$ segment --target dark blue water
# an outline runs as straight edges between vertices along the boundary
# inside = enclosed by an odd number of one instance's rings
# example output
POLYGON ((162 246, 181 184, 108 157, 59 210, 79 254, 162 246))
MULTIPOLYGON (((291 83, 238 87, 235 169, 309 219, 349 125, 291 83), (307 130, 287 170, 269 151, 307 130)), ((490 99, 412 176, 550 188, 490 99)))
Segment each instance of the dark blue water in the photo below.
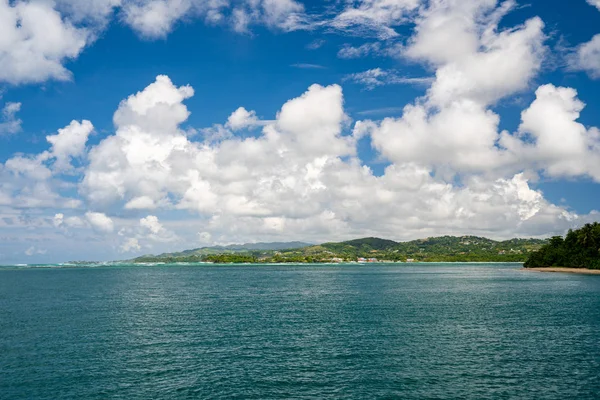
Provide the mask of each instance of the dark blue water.
POLYGON ((600 397, 600 276, 524 272, 514 265, 442 265, 380 266, 212 266, 108 267, 89 269, 0 269, 0 399, 176 399, 183 398, 238 399, 322 398, 441 399, 461 398, 484 399, 591 399, 600 397))

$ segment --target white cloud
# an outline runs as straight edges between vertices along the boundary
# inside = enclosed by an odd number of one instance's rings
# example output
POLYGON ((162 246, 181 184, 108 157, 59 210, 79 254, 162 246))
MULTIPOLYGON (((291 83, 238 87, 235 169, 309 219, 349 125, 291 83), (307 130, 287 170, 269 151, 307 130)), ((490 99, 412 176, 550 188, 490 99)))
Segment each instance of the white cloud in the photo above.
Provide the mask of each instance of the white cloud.
POLYGON ((128 238, 120 247, 120 252, 123 253, 135 252, 140 251, 142 247, 141 246, 137 238, 128 238))
POLYGON ((90 0, 84 2, 77 0, 33 1, 8 2, 10 0, 0 0, 0 80, 11 84, 40 83, 50 80, 71 80, 71 72, 65 67, 65 63, 78 57, 86 46, 100 37, 102 33, 115 14, 141 36, 148 39, 165 38, 179 22, 201 17, 207 24, 229 24, 237 31, 248 32, 250 25, 263 25, 273 29, 288 31, 300 29, 311 29, 312 25, 305 13, 302 3, 292 0, 165 0, 90 0))
POLYGON ((350 81, 364 85, 367 90, 371 90, 379 86, 395 84, 408 84, 425 85, 430 84, 433 80, 433 78, 411 78, 402 76, 397 73, 397 71, 391 70, 386 71, 379 68, 368 70, 363 72, 346 75, 343 79, 346 81, 350 81))
MULTIPOLYGON (((451 177, 458 173, 502 173, 518 171, 514 154, 501 151, 496 144, 500 137, 498 130, 499 116, 488 108, 497 101, 526 89, 540 68, 544 53, 543 22, 538 18, 532 18, 520 27, 498 30, 499 21, 515 4, 509 0, 498 7, 496 1, 456 1, 432 2, 429 7, 420 11, 415 32, 404 52, 404 56, 436 66, 436 76, 425 97, 405 107, 402 118, 385 118, 378 126, 365 122, 362 126, 367 126, 372 133, 372 143, 381 154, 394 163, 414 162, 431 168, 440 176, 451 177)), ((372 86, 380 83, 383 70, 370 75, 372 86)))
POLYGON ((111 233, 114 229, 114 224, 113 220, 104 213, 92 212, 88 212, 84 215, 93 228, 101 232, 106 233, 111 233))
POLYGON ((110 20, 116 8, 120 6, 123 2, 122 0, 88 0, 84 1, 76 0, 54 0, 57 9, 68 17, 73 21, 77 23, 86 23, 91 25, 96 30, 102 30, 110 20))
POLYGON ((47 251, 46 249, 42 249, 31 246, 24 252, 25 255, 30 257, 36 255, 36 254, 41 255, 43 255, 47 253, 47 251))
POLYGON ((76 58, 85 47, 89 34, 86 29, 74 27, 69 21, 63 19, 59 13, 51 7, 52 3, 44 2, 18 2, 13 5, 9 4, 8 0, 0 0, 0 81, 16 84, 45 81, 49 79, 65 80, 70 79, 71 73, 62 65, 66 60, 76 58))
POLYGON ((264 15, 264 19, 267 25, 279 28, 288 31, 292 31, 301 28, 303 25, 303 18, 304 6, 299 2, 292 0, 262 0, 262 6, 264 15))
POLYGON ((201 244, 206 244, 211 243, 212 239, 212 235, 208 232, 199 232, 198 235, 198 239, 201 244))
POLYGON ((371 55, 378 55, 382 53, 382 44, 379 42, 372 42, 370 43, 366 43, 356 47, 346 44, 339 50, 337 54, 339 58, 346 59, 351 59, 365 57, 371 55))
POLYGON ((324 66, 319 64, 303 63, 296 63, 290 65, 295 68, 306 69, 313 69, 317 70, 322 69, 326 69, 328 68, 324 66))
POLYGON ((304 8, 303 4, 294 0, 245 0, 233 4, 235 4, 231 14, 232 26, 235 31, 241 33, 248 33, 250 25, 263 24, 271 28, 286 31, 292 31, 300 29, 310 29, 310 25, 304 12, 304 8))
POLYGON ((140 35, 150 38, 159 38, 164 37, 173 29, 173 25, 193 9, 193 0, 151 0, 149 1, 134 1, 126 2, 123 6, 123 17, 126 23, 136 30, 140 35))
POLYGON ((600 79, 600 34, 593 36, 592 40, 583 44, 578 47, 576 54, 572 61, 572 66, 576 69, 586 71, 593 79, 600 79))
POLYGON ((51 177, 52 174, 49 168, 44 165, 45 157, 30 157, 22 155, 17 155, 6 161, 5 164, 6 169, 16 175, 20 175, 33 180, 40 181, 44 181, 51 177))
POLYGON ((225 126, 235 131, 259 125, 259 120, 256 115, 256 111, 247 111, 244 107, 240 107, 230 115, 225 126))
POLYGON ((52 145, 50 151, 44 151, 38 154, 28 155, 17 153, 3 164, 0 163, 0 175, 4 196, 10 196, 10 205, 19 208, 53 207, 61 209, 68 209, 79 208, 82 204, 81 200, 61 195, 62 191, 74 187, 74 184, 63 181, 60 176, 71 169, 70 162, 73 157, 83 157, 85 152, 85 144, 87 136, 93 128, 89 121, 78 122, 74 121, 68 126, 59 130, 58 134, 46 136, 48 141, 52 145))
POLYGON ((522 122, 519 128, 519 137, 504 135, 500 143, 510 151, 514 153, 521 162, 530 162, 538 168, 544 170, 547 175, 553 177, 574 177, 587 175, 600 183, 600 131, 596 128, 588 129, 577 120, 584 105, 577 97, 577 93, 574 89, 545 85, 536 90, 536 100, 522 114, 522 122), (533 142, 526 141, 528 136, 533 137, 533 142))
MULTIPOLYGON (((388 119, 379 124, 367 121, 358 123, 352 136, 341 134, 348 121, 343 106, 343 98, 340 86, 312 86, 301 96, 284 103, 274 122, 267 123, 259 137, 240 138, 233 136, 214 142, 193 142, 177 127, 189 113, 183 103, 192 88, 175 86, 165 77, 160 77, 155 83, 122 103, 115 115, 117 131, 90 151, 90 161, 81 188, 89 200, 101 207, 152 208, 158 211, 171 208, 196 213, 205 220, 203 233, 204 241, 223 242, 274 239, 283 234, 299 239, 310 237, 317 241, 371 234, 399 239, 446 233, 473 233, 504 237, 516 235, 539 235, 571 226, 579 217, 546 201, 541 193, 530 188, 526 174, 518 174, 519 169, 534 168, 535 161, 520 162, 516 151, 497 147, 499 117, 483 105, 468 99, 458 99, 441 112, 430 114, 420 105, 408 106, 401 120, 388 119), (356 158, 356 141, 369 132, 377 150, 394 163, 378 178, 356 158), (157 130, 147 119, 153 120, 159 112, 164 129, 157 130), (462 171, 461 184, 456 185, 453 171, 462 171), (492 166, 496 173, 487 173, 492 166)), ((155 215, 140 220, 141 231, 127 230, 122 235, 136 238, 142 247, 177 239, 165 234, 166 229, 155 215)))
POLYGON ((85 222, 79 217, 73 216, 65 218, 64 214, 58 212, 53 218, 53 225, 58 228, 61 227, 78 228, 82 228, 86 226, 85 222))
POLYGON ((16 117, 16 113, 20 111, 22 103, 18 102, 7 102, 2 110, 1 114, 0 125, 0 136, 6 134, 13 134, 21 131, 22 120, 16 117))
POLYGON ((590 5, 594 6, 600 10, 600 0, 587 0, 587 1, 590 5))
POLYGON ((539 71, 545 50, 543 45, 545 38, 543 31, 544 24, 539 18, 535 17, 512 29, 498 30, 499 19, 512 8, 513 1, 503 2, 501 7, 496 7, 496 1, 481 2, 469 0, 458 2, 447 2, 435 3, 418 19, 416 33, 405 50, 404 55, 415 60, 421 60, 436 66, 436 79, 429 92, 429 100, 439 106, 447 104, 458 98, 462 99, 467 98, 485 105, 491 104, 502 98, 527 88, 530 81, 539 71))
POLYGON ((152 234, 157 234, 161 232, 164 228, 156 216, 155 216, 150 215, 145 218, 140 219, 140 225, 145 228, 149 230, 152 234))
POLYGON ((157 207, 157 205, 153 199, 147 196, 141 196, 134 198, 127 202, 124 207, 126 209, 153 209, 157 207))
MULTIPOLYGON (((484 104, 462 97, 435 113, 419 102, 406 108, 402 119, 387 119, 379 123, 359 120, 352 134, 345 133, 349 125, 341 87, 313 85, 303 94, 284 103, 274 121, 268 121, 256 137, 233 136, 214 142, 195 142, 179 128, 190 113, 184 103, 194 92, 189 86, 177 87, 163 75, 145 89, 121 102, 114 116, 116 131, 89 150, 84 149, 82 159, 89 161, 79 190, 95 212, 87 212, 81 220, 75 211, 52 212, 40 224, 68 238, 91 237, 117 252, 167 251, 175 244, 192 247, 197 244, 284 240, 339 240, 362 236, 378 236, 399 239, 467 233, 499 238, 562 233, 565 229, 597 217, 579 216, 547 201, 541 192, 533 189, 528 179, 538 171, 548 176, 587 176, 597 171, 598 129, 586 129, 576 121, 583 106, 573 90, 548 86, 538 89, 537 98, 523 113, 521 128, 516 134, 498 133, 499 117, 484 104), (393 163, 378 177, 357 156, 357 141, 369 133, 376 150, 393 163), (122 209, 152 209, 152 214, 142 218, 122 209), (546 144, 564 143, 562 150, 546 144), (102 235, 87 233, 91 228, 102 235)), ((0 169, 0 174, 10 174, 48 185, 56 177, 49 150, 44 156, 17 156, 0 169)), ((0 186, 0 203, 5 193, 13 201, 6 184, 20 186, 16 180, 2 179, 0 186)), ((0 207, 0 226, 5 222, 0 207)))
POLYGON ((305 46, 309 50, 316 50, 322 47, 326 44, 326 40, 322 39, 316 39, 305 46))
POLYGON ((375 36, 381 39, 387 39, 399 36, 393 27, 405 23, 410 13, 419 7, 421 0, 361 0, 357 6, 350 2, 346 9, 336 16, 330 24, 335 28, 354 35, 365 36, 375 36))
POLYGON ((91 121, 83 120, 82 122, 72 121, 67 127, 58 130, 58 134, 54 135, 50 135, 46 137, 47 141, 52 145, 50 152, 51 156, 55 158, 54 167, 57 171, 63 171, 72 168, 71 163, 72 158, 81 157, 85 154, 85 148, 89 135, 94 129, 91 121))

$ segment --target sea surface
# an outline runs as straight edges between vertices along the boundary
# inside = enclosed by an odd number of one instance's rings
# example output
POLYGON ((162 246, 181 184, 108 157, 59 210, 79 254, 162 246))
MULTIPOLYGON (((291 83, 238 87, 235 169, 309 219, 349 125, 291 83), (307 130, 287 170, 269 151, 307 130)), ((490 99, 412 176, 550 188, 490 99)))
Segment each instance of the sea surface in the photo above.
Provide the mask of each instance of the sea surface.
POLYGON ((529 272, 514 264, 382 264, 368 265, 260 266, 256 265, 222 266, 205 265, 109 266, 81 268, 14 266, 0 268, 0 399, 475 399, 600 399, 600 276, 529 272))

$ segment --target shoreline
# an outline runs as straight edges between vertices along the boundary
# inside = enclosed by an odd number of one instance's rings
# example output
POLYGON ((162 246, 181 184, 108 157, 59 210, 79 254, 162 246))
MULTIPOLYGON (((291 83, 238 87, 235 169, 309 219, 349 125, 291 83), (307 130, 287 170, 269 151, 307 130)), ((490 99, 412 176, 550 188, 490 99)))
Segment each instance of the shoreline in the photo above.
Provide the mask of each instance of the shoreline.
POLYGON ((547 267, 545 268, 523 268, 524 270, 529 271, 537 272, 560 273, 585 274, 583 275, 600 275, 600 270, 596 270, 580 268, 553 267, 547 267))

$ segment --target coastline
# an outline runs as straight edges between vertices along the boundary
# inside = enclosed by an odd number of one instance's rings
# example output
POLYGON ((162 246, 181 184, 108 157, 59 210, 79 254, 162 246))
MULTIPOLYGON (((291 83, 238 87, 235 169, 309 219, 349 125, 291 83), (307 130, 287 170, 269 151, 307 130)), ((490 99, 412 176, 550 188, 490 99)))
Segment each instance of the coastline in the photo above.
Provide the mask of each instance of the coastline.
POLYGON ((529 271, 539 272, 560 273, 571 273, 575 274, 596 275, 600 275, 600 270, 596 270, 579 268, 554 267, 553 267, 549 267, 545 268, 523 268, 524 270, 529 271))

